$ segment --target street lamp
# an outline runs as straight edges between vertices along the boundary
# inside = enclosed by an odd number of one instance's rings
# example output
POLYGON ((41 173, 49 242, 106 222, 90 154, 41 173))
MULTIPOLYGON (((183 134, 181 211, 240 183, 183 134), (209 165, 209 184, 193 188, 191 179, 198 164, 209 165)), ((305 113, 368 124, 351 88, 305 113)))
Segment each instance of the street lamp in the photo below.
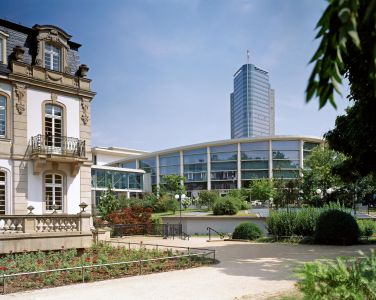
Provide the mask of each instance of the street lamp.
MULTIPOLYGON (((316 193, 320 198, 321 200, 322 194, 322 190, 318 188, 316 191, 316 193)), ((317 197, 316 199, 316 208, 317 206, 317 197)))
POLYGON ((181 219, 182 215, 181 217, 182 207, 182 199, 183 201, 186 197, 187 196, 183 193, 184 194, 177 194, 175 195, 175 199, 179 201, 180 203, 180 225, 181 223, 181 219))

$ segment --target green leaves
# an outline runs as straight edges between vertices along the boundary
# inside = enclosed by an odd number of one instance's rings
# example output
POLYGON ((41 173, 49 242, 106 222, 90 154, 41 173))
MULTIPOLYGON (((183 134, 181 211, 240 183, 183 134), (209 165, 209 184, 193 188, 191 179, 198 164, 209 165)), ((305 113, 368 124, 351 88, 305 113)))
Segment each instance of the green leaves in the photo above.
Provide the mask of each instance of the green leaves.
MULTIPOLYGON (((306 89, 306 103, 315 97, 318 97, 320 109, 326 105, 328 101, 335 108, 337 107, 334 98, 334 91, 341 96, 340 88, 342 81, 342 76, 348 71, 343 59, 346 55, 350 43, 361 50, 361 42, 358 32, 358 23, 363 21, 359 19, 358 11, 361 1, 357 0, 348 1, 344 0, 330 0, 327 8, 320 19, 317 24, 318 33, 315 39, 322 39, 319 46, 309 63, 315 63, 306 89)), ((376 0, 372 0, 372 3, 368 6, 375 5, 376 0)))
POLYGON ((296 272, 299 279, 298 286, 300 290, 304 293, 304 299, 346 299, 351 300, 376 299, 376 257, 373 250, 369 257, 360 252, 361 258, 338 258, 334 261, 306 263, 303 267, 299 268, 296 272))

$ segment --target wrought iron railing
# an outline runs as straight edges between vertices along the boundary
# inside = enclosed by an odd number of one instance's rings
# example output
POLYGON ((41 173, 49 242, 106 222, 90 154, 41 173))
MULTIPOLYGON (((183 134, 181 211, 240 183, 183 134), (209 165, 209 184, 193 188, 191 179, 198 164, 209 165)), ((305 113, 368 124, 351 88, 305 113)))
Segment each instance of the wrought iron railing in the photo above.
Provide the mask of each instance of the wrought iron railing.
POLYGON ((184 239, 191 237, 183 231, 182 228, 182 224, 166 224, 110 224, 105 226, 112 228, 112 236, 117 236, 142 235, 151 235, 162 236, 165 238, 173 238, 178 237, 184 239))
POLYGON ((32 137, 30 142, 31 146, 31 154, 55 154, 59 155, 76 157, 85 158, 85 141, 77 138, 63 136, 43 135, 39 135, 32 137))

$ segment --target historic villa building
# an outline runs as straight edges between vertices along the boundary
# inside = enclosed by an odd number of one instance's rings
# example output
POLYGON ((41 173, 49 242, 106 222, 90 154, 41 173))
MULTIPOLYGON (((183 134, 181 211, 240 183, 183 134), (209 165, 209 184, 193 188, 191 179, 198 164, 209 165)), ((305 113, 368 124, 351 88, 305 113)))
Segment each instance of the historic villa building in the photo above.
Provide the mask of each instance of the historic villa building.
POLYGON ((55 212, 73 214, 79 212, 79 203, 84 202, 91 205, 91 148, 90 105, 95 94, 90 87, 91 80, 87 78, 88 67, 80 63, 79 52, 80 44, 71 41, 71 36, 60 28, 50 25, 36 25, 30 28, 0 19, 0 214, 25 214, 32 210, 36 215, 55 212))

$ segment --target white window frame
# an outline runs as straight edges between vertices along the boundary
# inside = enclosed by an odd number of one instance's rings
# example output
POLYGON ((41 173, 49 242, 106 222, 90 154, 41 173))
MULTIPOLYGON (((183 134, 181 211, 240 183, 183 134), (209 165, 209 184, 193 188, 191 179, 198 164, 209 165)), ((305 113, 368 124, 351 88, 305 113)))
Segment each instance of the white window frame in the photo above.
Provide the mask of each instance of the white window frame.
POLYGON ((0 97, 5 99, 5 103, 4 106, 1 106, 0 104, 0 110, 4 110, 5 127, 4 134, 0 134, 0 138, 6 138, 7 136, 7 98, 3 95, 0 94, 0 97))
POLYGON ((1 57, 0 58, 0 62, 3 64, 7 64, 7 40, 9 36, 9 35, 2 31, 0 31, 0 40, 3 42, 0 45, 2 48, 0 53, 1 57))
MULTIPOLYGON (((0 181, 0 186, 4 186, 4 216, 6 213, 7 215, 7 208, 8 210, 7 203, 7 197, 8 199, 7 191, 8 187, 7 186, 7 172, 3 171, 5 170, 0 170, 0 173, 3 173, 4 175, 4 181, 0 181)), ((3 215, 1 212, 0 210, 0 215, 3 215)))
POLYGON ((44 53, 44 62, 45 68, 50 70, 60 72, 61 70, 61 63, 62 53, 62 49, 54 44, 45 42, 44 53), (53 61, 55 56, 59 57, 58 58, 58 70, 54 69, 54 66, 53 61), (57 53, 53 51, 47 50, 47 45, 49 45, 59 50, 59 53, 57 53), (50 58, 50 64, 48 67, 46 64, 46 56, 49 56, 50 58))
POLYGON ((61 209, 55 211, 59 212, 63 212, 64 210, 64 177, 62 174, 58 173, 46 173, 44 176, 44 187, 45 207, 47 212, 50 212, 54 210, 52 209, 48 209, 53 206, 52 205, 56 205, 56 188, 59 187, 61 188, 61 209), (47 187, 53 188, 52 189, 52 199, 48 201, 52 201, 52 203, 50 206, 47 200, 47 192, 46 194, 47 187), (48 183, 47 184, 46 179, 48 175, 52 175, 52 183, 48 183), (61 178, 61 183, 56 183, 56 176, 60 176, 61 178))

